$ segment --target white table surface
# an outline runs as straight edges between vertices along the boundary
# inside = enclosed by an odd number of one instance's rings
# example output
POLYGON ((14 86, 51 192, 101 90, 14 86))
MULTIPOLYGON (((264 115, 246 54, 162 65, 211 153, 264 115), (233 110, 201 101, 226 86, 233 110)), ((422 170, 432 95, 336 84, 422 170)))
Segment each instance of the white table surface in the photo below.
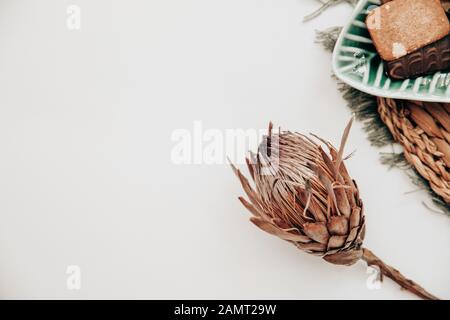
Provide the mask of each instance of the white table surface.
MULTIPOLYGON (((338 299, 415 299, 388 279, 379 290, 368 290, 366 267, 362 262, 348 268, 331 265, 261 231, 248 222, 249 214, 236 199, 243 192, 227 164, 175 165, 171 158, 173 132, 179 129, 192 130, 197 119, 207 129, 264 129, 270 120, 285 129, 317 133, 337 144, 350 114, 331 76, 330 54, 314 43, 315 30, 344 24, 352 12, 347 3, 331 9, 310 23, 301 23, 302 17, 317 8, 318 2, 311 0, 121 0, 0 0, 0 298, 129 298, 338 299), (81 30, 68 30, 66 8, 72 4, 81 8, 81 30), (66 269, 70 264, 81 267, 81 289, 68 290, 66 269)), ((347 163, 350 173, 358 182, 365 205, 367 218, 366 247, 440 297, 450 298, 450 218, 428 211, 421 203, 429 199, 413 185, 404 172, 380 165, 379 151, 369 145, 360 123, 355 124, 349 140, 347 152, 358 151, 347 163)))

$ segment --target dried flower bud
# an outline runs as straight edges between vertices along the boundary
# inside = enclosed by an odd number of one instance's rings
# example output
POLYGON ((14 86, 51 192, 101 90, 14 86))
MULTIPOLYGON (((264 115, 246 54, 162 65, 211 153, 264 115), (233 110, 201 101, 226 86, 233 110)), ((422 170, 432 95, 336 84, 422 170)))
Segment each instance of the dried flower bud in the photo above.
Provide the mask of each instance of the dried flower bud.
POLYGON ((377 265, 381 272, 411 292, 425 299, 438 299, 416 283, 404 277, 400 272, 386 264, 366 248, 362 248, 365 230, 365 220, 363 206, 356 183, 349 175, 344 163, 343 153, 352 123, 350 120, 343 134, 339 149, 334 148, 330 143, 316 136, 309 137, 301 134, 286 131, 272 134, 272 124, 269 125, 269 132, 260 145, 256 154, 251 153, 247 161, 247 166, 253 181, 253 186, 236 167, 231 165, 249 199, 238 197, 243 205, 252 213, 251 222, 266 232, 292 243, 303 251, 319 256, 331 263, 341 265, 351 265, 362 259, 369 265, 377 265), (323 149, 319 142, 325 145, 328 152, 323 149))
POLYGON ((253 215, 250 220, 262 230, 291 242, 301 249, 309 253, 321 256, 330 263, 350 265, 361 259, 362 253, 361 245, 364 237, 364 220, 363 207, 356 184, 349 175, 343 161, 343 149, 350 129, 351 121, 344 132, 340 149, 336 150, 331 144, 317 137, 311 138, 298 133, 284 132, 273 134, 270 126, 268 135, 260 146, 256 155, 251 155, 247 162, 255 186, 254 190, 239 170, 235 170, 249 199, 240 198, 241 202, 248 208, 253 215), (328 149, 327 153, 316 141, 323 142, 328 149))

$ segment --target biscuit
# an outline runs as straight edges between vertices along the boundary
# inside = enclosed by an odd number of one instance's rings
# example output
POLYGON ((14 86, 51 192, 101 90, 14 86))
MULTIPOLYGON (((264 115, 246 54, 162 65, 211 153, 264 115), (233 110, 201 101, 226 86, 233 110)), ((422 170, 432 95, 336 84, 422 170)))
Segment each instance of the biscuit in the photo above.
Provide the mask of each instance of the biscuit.
POLYGON ((450 69, 450 35, 447 36, 439 40, 405 56, 395 60, 391 61, 385 63, 386 70, 389 77, 396 80, 400 80, 410 78, 414 78, 420 76, 450 69))
POLYGON ((379 54, 383 60, 388 61, 396 60, 429 44, 438 41, 450 33, 450 23, 441 4, 440 0, 393 0, 369 12, 366 18, 366 23, 373 42, 379 54))

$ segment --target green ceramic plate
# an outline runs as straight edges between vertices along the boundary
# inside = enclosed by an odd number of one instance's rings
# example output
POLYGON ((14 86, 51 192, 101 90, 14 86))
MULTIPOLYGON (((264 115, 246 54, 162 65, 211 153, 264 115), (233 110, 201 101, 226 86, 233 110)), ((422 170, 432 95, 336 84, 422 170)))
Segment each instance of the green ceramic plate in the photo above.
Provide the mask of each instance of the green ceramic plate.
POLYGON ((438 72, 431 75, 413 79, 401 80, 393 80, 386 76, 384 69, 384 64, 377 53, 369 34, 365 23, 365 19, 368 12, 380 4, 380 0, 361 0, 358 4, 352 16, 351 22, 344 28, 339 37, 333 53, 333 68, 335 73, 340 80, 359 90, 373 95, 392 98, 427 101, 444 102, 450 102, 450 73, 444 73, 438 72))

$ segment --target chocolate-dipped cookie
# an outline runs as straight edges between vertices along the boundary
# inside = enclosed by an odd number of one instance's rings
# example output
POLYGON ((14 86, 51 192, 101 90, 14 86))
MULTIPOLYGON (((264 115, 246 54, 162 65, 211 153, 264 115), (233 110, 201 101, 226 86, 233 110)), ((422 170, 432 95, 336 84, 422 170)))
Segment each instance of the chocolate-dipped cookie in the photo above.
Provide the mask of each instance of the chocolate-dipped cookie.
POLYGON ((437 41, 398 59, 391 61, 386 61, 385 64, 387 74, 391 79, 399 80, 416 77, 440 71, 450 70, 450 34, 442 39, 437 41))

